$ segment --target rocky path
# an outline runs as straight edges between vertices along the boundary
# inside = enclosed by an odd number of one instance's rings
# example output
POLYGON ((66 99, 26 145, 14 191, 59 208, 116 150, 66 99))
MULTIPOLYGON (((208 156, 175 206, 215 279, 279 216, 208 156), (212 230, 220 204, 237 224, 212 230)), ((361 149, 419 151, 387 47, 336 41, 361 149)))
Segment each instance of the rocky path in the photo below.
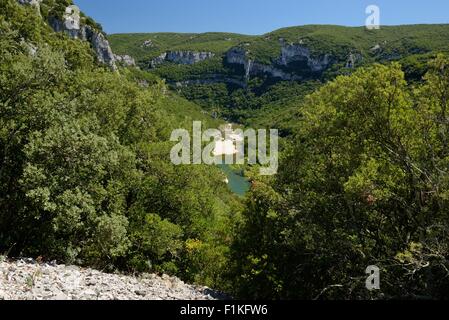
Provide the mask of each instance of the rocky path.
POLYGON ((38 263, 31 259, 25 259, 13 261, 2 259, 0 263, 0 300, 212 300, 226 297, 205 287, 188 285, 177 278, 165 275, 161 277, 151 274, 146 274, 136 277, 117 274, 109 274, 94 270, 71 266, 43 263, 38 263))

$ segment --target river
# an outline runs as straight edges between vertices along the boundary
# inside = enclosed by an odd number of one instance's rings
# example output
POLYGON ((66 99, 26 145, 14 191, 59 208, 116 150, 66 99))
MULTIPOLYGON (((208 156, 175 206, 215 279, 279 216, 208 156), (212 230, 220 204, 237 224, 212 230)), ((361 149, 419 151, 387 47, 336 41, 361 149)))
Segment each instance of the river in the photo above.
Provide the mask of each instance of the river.
POLYGON ((226 176, 228 180, 228 186, 231 191, 241 197, 245 196, 245 194, 249 191, 250 187, 250 182, 244 177, 233 170, 232 169, 230 165, 222 164, 217 166, 223 171, 226 176))
MULTIPOLYGON (((227 177, 227 183, 230 190, 239 196, 242 197, 249 191, 250 187, 250 182, 242 175, 234 171, 230 165, 224 164, 219 165, 219 167, 227 177)), ((228 137, 229 140, 222 139, 216 142, 215 146, 214 155, 218 157, 221 157, 225 155, 233 155, 237 153, 235 142, 245 138, 238 135, 233 134, 229 134, 228 137)), ((225 130, 232 130, 232 124, 227 124, 225 130)))

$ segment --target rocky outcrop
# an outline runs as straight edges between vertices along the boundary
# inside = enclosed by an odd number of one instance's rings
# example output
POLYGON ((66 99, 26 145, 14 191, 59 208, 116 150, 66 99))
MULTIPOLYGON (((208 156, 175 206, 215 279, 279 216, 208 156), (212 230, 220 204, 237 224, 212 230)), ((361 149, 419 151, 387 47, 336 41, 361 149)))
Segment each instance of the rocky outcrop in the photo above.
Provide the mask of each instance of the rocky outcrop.
POLYGON ((191 65, 214 57, 214 53, 210 52, 205 52, 183 51, 169 51, 163 53, 159 56, 150 61, 150 67, 153 68, 157 67, 157 66, 166 62, 171 62, 177 64, 187 65, 191 65))
POLYGON ((244 49, 239 47, 235 47, 228 51, 226 55, 226 59, 227 63, 233 64, 246 65, 248 64, 249 59, 247 56, 247 51, 244 49))
POLYGON ((332 64, 332 59, 331 55, 327 54, 315 57, 311 53, 309 49, 301 45, 286 44, 282 43, 280 56, 276 59, 274 59, 270 65, 260 63, 249 58, 248 52, 243 47, 237 47, 232 49, 227 52, 226 59, 227 63, 239 65, 244 68, 245 78, 248 80, 251 76, 256 75, 265 74, 274 78, 279 78, 283 80, 302 80, 306 74, 320 73, 327 69, 332 64), (301 65, 301 70, 298 70, 298 65, 301 65))
POLYGON ((78 27, 73 28, 69 28, 66 24, 67 21, 62 20, 64 19, 54 17, 50 17, 48 22, 52 29, 56 32, 63 32, 67 34, 70 38, 75 39, 87 40, 86 31, 84 28, 78 27))
POLYGON ((284 44, 281 48, 281 54, 279 58, 275 62, 276 64, 284 66, 288 66, 293 63, 302 62, 306 63, 312 72, 321 72, 325 70, 329 66, 330 62, 330 54, 325 54, 317 57, 313 57, 310 51, 307 47, 301 45, 289 44, 284 44))
POLYGON ((248 80, 251 76, 256 75, 265 74, 270 76, 274 78, 279 78, 283 80, 301 80, 302 76, 287 72, 278 67, 274 64, 270 65, 262 64, 249 58, 248 59, 248 54, 245 49, 237 47, 239 48, 234 48, 228 51, 226 55, 226 60, 228 64, 233 64, 242 66, 244 70, 245 75, 245 79, 248 80))
POLYGON ((86 25, 80 25, 79 28, 75 27, 68 27, 68 20, 64 20, 54 17, 49 18, 49 23, 55 32, 63 32, 67 34, 70 38, 75 39, 79 39, 84 41, 88 41, 91 45, 93 49, 96 54, 98 61, 109 66, 112 70, 117 70, 116 61, 113 53, 109 43, 104 34, 95 30, 91 27, 86 25))
POLYGON ((350 53, 347 60, 345 67, 347 68, 354 69, 357 65, 361 63, 363 59, 363 56, 359 53, 350 53))
POLYGON ((89 41, 96 54, 97 58, 100 62, 109 66, 112 70, 118 70, 115 62, 115 58, 109 43, 105 36, 101 33, 94 30, 88 26, 83 26, 86 34, 86 41, 89 41))
POLYGON ((250 60, 249 60, 245 67, 245 75, 246 79, 249 79, 251 75, 263 74, 267 74, 273 78, 278 78, 284 80, 302 80, 304 77, 298 74, 287 72, 281 69, 274 65, 267 65, 263 64, 250 60))
POLYGON ((56 263, 39 263, 30 258, 16 261, 0 261, 0 300, 203 300, 230 299, 224 295, 205 287, 188 285, 177 278, 165 275, 161 277, 153 274, 144 274, 136 277, 119 274, 109 274, 91 269, 74 266, 57 265, 56 263))
POLYGON ((121 65, 129 67, 136 66, 136 63, 134 58, 128 55, 114 55, 114 57, 117 63, 121 64, 121 65))
POLYGON ((153 42, 151 41, 153 40, 147 40, 143 42, 142 47, 146 48, 150 48, 154 46, 153 42))
POLYGON ((167 52, 163 53, 157 57, 151 60, 149 64, 150 68, 156 68, 157 66, 166 62, 167 52))
POLYGON ((171 62, 179 64, 184 64, 191 65, 211 58, 214 57, 214 54, 210 52, 203 52, 181 51, 171 51, 167 53, 167 55, 166 59, 171 62))
MULTIPOLYGON (((112 70, 117 70, 113 53, 109 43, 104 34, 87 25, 81 25, 80 20, 80 16, 77 14, 68 14, 67 12, 72 12, 68 6, 66 14, 64 17, 51 17, 48 22, 55 32, 65 32, 70 38, 84 40, 90 43, 97 57, 98 61, 109 66, 112 70)), ((39 7, 41 0, 18 0, 19 4, 26 5, 31 5, 39 7)))
POLYGON ((35 45, 27 42, 23 39, 21 39, 21 45, 26 51, 31 56, 36 56, 36 55, 38 51, 38 47, 35 45))
POLYGON ((370 51, 374 54, 376 54, 382 51, 382 48, 380 44, 377 44, 371 48, 370 51))

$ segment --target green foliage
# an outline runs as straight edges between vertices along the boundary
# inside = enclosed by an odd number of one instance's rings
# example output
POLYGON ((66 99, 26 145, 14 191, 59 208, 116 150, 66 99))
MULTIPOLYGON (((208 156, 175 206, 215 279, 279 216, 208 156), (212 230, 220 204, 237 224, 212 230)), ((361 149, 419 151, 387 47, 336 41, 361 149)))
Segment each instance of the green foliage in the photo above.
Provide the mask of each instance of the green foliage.
POLYGON ((434 51, 447 50, 446 46, 448 25, 421 25, 399 26, 384 26, 378 30, 368 30, 364 27, 347 27, 328 25, 307 25, 307 26, 283 28, 250 40, 246 47, 257 60, 268 64, 279 55, 281 45, 280 39, 287 43, 301 44, 310 49, 313 55, 319 56, 325 54, 330 54, 338 61, 346 60, 349 52, 360 53, 368 61, 376 61, 396 59, 408 55, 434 51), (373 50, 376 45, 380 46, 379 50, 373 50))
POLYGON ((259 36, 247 36, 215 33, 197 34, 164 33, 152 34, 119 34, 110 36, 114 50, 122 54, 128 54, 136 58, 141 68, 166 80, 168 84, 186 98, 200 105, 213 115, 250 126, 259 126, 276 125, 285 136, 290 135, 298 117, 295 107, 305 95, 319 86, 319 82, 334 80, 337 76, 351 74, 355 69, 346 67, 350 54, 357 56, 355 67, 365 66, 374 62, 385 63, 400 61, 408 81, 420 82, 426 71, 427 62, 435 56, 435 52, 447 51, 448 25, 422 25, 383 27, 379 30, 368 30, 363 27, 347 27, 323 25, 309 25, 281 29, 259 36), (314 72, 300 64, 292 64, 282 67, 286 72, 300 75, 304 80, 299 82, 285 82, 262 75, 247 81, 242 68, 226 64, 225 53, 233 47, 241 47, 248 53, 248 57, 262 64, 273 64, 279 58, 282 46, 287 44, 301 45, 310 50, 312 57, 321 58, 328 55, 331 65, 323 72, 314 72), (165 62, 153 69, 149 67, 149 61, 164 52, 178 50, 206 51, 215 52, 216 57, 191 65, 184 65, 165 62))
POLYGON ((309 93, 313 92, 314 89, 320 86, 320 83, 316 81, 310 81, 302 83, 287 81, 280 81, 274 83, 257 78, 252 80, 245 89, 234 85, 228 85, 219 82, 208 84, 192 84, 177 88, 178 93, 187 99, 196 103, 211 114, 239 123, 255 128, 274 127, 278 128, 284 136, 291 133, 292 128, 299 117, 292 117, 292 114, 296 114, 296 105, 309 93))
POLYGON ((167 51, 199 51, 214 52, 217 56, 221 56, 229 49, 241 42, 253 37, 250 36, 229 33, 215 33, 214 32, 201 34, 179 33, 166 33, 114 34, 109 37, 113 50, 118 54, 128 54, 132 56, 139 62, 147 62, 152 59, 167 51), (144 46, 144 41, 151 41, 152 45, 144 46))
POLYGON ((346 299, 416 297, 447 298, 447 278, 448 254, 447 232, 448 228, 448 150, 447 145, 448 124, 446 109, 449 59, 442 56, 431 62, 424 82, 413 89, 409 88, 399 65, 377 65, 356 71, 352 76, 342 76, 307 97, 301 108, 302 118, 283 156, 279 175, 271 186, 255 185, 249 198, 239 236, 233 248, 236 275, 241 280, 238 293, 245 297, 261 298, 346 299), (370 265, 380 266, 382 274, 381 291, 371 293, 365 289, 365 268, 370 265))
MULTIPOLYGON (((449 224, 449 126, 447 104, 449 97, 449 59, 434 52, 447 50, 447 25, 386 27, 378 31, 330 26, 288 27, 260 37, 216 33, 202 34, 160 34, 116 35, 111 38, 117 53, 134 55, 141 64, 167 50, 213 51, 217 57, 192 66, 163 65, 152 73, 127 67, 115 73, 97 65, 88 44, 52 32, 44 20, 61 14, 70 1, 45 0, 41 7, 42 19, 34 9, 10 0, 0 2, 0 251, 19 256, 36 256, 93 267, 134 272, 164 272, 180 276, 187 281, 220 288, 243 298, 298 299, 448 298, 449 224), (171 130, 190 127, 194 119, 211 128, 224 124, 220 117, 263 128, 276 126, 282 133, 279 175, 269 178, 256 177, 257 166, 245 169, 253 184, 244 204, 229 191, 219 168, 207 166, 174 166, 169 160, 171 130), (222 63, 223 54, 231 47, 244 45, 254 59, 267 64, 279 55, 281 41, 305 44, 315 56, 330 53, 338 60, 334 67, 316 79, 300 82, 273 81, 267 77, 252 78, 245 86, 225 84, 240 78, 238 73, 222 63), (365 289, 365 269, 369 264, 381 267, 381 291, 370 292, 365 289), (376 60, 382 63, 351 71, 343 66, 349 52, 359 52, 367 65, 376 60), (198 80, 192 84, 174 86, 181 96, 169 91, 161 77, 171 82, 198 80), (145 40, 152 40, 152 46, 141 47, 145 40), (399 60, 402 65, 388 61, 399 60)), ((83 16, 85 23, 95 27, 96 23, 83 16)), ((31 276, 26 285, 32 287, 35 279, 31 276)))
MULTIPOLYGON (((47 21, 53 19, 51 18, 56 18, 60 19, 65 13, 67 7, 75 3, 71 0, 43 0, 40 4, 40 12, 43 18, 47 21)), ((91 26, 95 31, 103 32, 102 26, 90 17, 81 12, 80 14, 81 22, 84 25, 91 26)))
POLYGON ((165 79, 169 82, 173 83, 178 82, 185 80, 197 80, 206 79, 209 77, 213 77, 218 74, 222 76, 230 73, 223 65, 222 60, 224 59, 221 57, 215 57, 196 63, 193 65, 180 65, 172 63, 165 63, 153 71, 153 73, 165 79))
MULTIPOLYGON (((163 268, 167 265, 168 261, 172 261, 179 258, 183 246, 182 239, 182 228, 174 224, 167 220, 163 220, 156 214, 149 214, 140 221, 137 221, 133 227, 134 233, 132 236, 132 242, 134 246, 130 251, 130 264, 136 271, 145 271, 150 268, 157 271, 168 271, 163 268)), ((170 272, 180 272, 176 266, 172 266, 170 272)))
MULTIPOLYGON (((165 84, 156 77, 131 69, 122 69, 120 73, 112 72, 96 64, 88 44, 54 33, 32 7, 18 5, 14 0, 0 2, 0 252, 9 252, 13 256, 32 256, 112 270, 167 272, 188 280, 222 286, 219 275, 227 260, 224 254, 217 259, 218 253, 225 253, 230 244, 235 217, 240 210, 239 200, 228 191, 219 169, 200 166, 175 167, 168 158, 173 142, 168 141, 172 130, 181 127, 190 128, 193 120, 200 120, 209 126, 218 126, 222 122, 208 117, 199 107, 167 91, 165 84), (186 245, 190 239, 198 239, 204 246, 199 255, 190 253, 186 245)), ((59 1, 44 1, 43 10, 49 14, 58 14, 69 2, 59 1)))
MULTIPOLYGON (((250 36, 220 33, 189 34, 171 33, 137 34, 117 34, 110 37, 113 49, 120 54, 129 54, 148 66, 148 61, 167 51, 187 50, 196 51, 208 51, 216 53, 218 57, 222 58, 225 52, 234 47, 242 47, 248 52, 250 57, 264 64, 270 64, 280 56, 282 43, 300 44, 310 49, 313 56, 317 57, 327 55, 331 56, 334 63, 340 64, 339 68, 343 68, 351 52, 359 54, 363 57, 364 63, 398 60, 414 54, 423 54, 431 52, 447 51, 449 25, 434 25, 384 26, 379 30, 368 30, 364 27, 347 27, 327 25, 308 25, 306 26, 284 28, 259 36, 250 36), (144 46, 143 42, 151 40, 152 46, 144 46)), ((183 65, 182 69, 188 68, 183 65)))
POLYGON ((424 76, 429 70, 428 66, 428 62, 436 57, 436 53, 429 53, 427 54, 422 54, 412 55, 402 59, 399 61, 405 74, 406 80, 410 82, 421 82, 424 76))

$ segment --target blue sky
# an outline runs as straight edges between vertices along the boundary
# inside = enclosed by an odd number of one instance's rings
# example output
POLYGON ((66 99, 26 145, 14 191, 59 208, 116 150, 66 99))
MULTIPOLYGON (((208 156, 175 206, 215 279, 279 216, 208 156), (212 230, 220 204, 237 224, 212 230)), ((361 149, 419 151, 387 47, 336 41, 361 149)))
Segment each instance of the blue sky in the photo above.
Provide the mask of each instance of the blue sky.
POLYGON ((443 0, 284 0, 75 0, 76 4, 86 13, 101 23, 107 33, 148 32, 195 32, 222 31, 249 34, 262 34, 283 27, 310 24, 334 24, 352 26, 364 25, 366 19, 365 8, 373 3, 381 8, 381 25, 390 25, 425 23, 449 23, 449 0, 443 0))

